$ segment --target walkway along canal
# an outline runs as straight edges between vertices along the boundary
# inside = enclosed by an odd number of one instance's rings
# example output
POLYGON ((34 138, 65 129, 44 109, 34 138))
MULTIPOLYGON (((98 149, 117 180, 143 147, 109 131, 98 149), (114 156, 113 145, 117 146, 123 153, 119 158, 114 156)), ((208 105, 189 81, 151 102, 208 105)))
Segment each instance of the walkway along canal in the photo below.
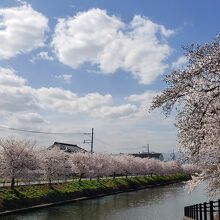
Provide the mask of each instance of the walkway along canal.
POLYGON ((47 208, 20 213, 0 217, 1 220, 74 220, 121 220, 182 220, 184 213, 184 206, 209 200, 209 199, 202 186, 199 187, 190 194, 184 189, 185 185, 181 183, 162 187, 140 190, 138 191, 125 193, 89 200, 47 208))

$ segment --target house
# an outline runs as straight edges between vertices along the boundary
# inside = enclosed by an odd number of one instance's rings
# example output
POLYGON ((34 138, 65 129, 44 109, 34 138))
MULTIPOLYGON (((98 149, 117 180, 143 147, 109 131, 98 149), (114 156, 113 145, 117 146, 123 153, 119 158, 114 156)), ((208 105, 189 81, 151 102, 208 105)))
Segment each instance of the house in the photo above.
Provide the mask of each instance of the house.
POLYGON ((162 161, 164 160, 164 157, 162 153, 148 152, 150 153, 146 152, 140 152, 138 153, 131 153, 127 154, 123 153, 117 154, 110 154, 113 156, 126 155, 135 156, 133 157, 147 158, 156 159, 162 161))
POLYGON ((149 158, 156 159, 163 161, 164 159, 163 155, 162 153, 148 152, 150 153, 146 152, 138 152, 140 153, 136 153, 128 154, 135 157, 145 158, 149 158))
POLYGON ((49 149, 49 150, 53 148, 57 148, 66 152, 72 153, 81 152, 87 152, 86 150, 76 145, 72 144, 58 142, 54 142, 54 144, 47 148, 49 149))

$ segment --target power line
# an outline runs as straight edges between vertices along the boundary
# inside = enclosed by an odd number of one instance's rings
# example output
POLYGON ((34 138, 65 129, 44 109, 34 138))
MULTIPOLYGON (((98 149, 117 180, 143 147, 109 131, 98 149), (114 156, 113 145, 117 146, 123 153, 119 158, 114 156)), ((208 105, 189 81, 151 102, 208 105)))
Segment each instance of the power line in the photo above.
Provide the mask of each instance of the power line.
POLYGON ((110 144, 104 141, 99 138, 95 137, 95 140, 108 147, 110 147, 110 144))
POLYGON ((22 132, 33 133, 39 134, 58 135, 70 135, 75 134, 90 135, 93 133, 89 132, 47 132, 34 130, 22 129, 11 127, 0 125, 0 128, 10 130, 22 132))

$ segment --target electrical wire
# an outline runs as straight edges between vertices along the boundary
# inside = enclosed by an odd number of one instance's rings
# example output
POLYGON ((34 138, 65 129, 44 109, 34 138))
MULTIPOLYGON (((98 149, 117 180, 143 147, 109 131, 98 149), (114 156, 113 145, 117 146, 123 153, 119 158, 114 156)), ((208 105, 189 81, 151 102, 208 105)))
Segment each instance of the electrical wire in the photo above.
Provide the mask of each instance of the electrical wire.
POLYGON ((76 134, 89 135, 92 133, 90 132, 50 132, 40 131, 34 130, 22 129, 11 127, 0 125, 0 128, 10 130, 22 132, 32 133, 39 134, 58 135, 71 135, 76 134))

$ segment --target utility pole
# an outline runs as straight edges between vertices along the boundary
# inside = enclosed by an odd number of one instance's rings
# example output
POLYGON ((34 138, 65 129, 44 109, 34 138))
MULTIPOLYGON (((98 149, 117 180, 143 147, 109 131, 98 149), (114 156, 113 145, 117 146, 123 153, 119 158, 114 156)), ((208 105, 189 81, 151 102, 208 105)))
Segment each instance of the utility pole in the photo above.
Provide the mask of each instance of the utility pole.
POLYGON ((94 132, 94 128, 92 128, 92 132, 91 141, 91 153, 93 153, 93 146, 94 138, 93 140, 94 132))
POLYGON ((148 154, 148 159, 150 157, 150 153, 149 144, 147 144, 148 154))
POLYGON ((84 143, 90 143, 91 145, 91 153, 93 153, 94 139, 94 128, 92 128, 92 132, 87 134, 91 134, 91 140, 84 140, 83 144, 84 143))
POLYGON ((173 148, 172 159, 173 160, 177 159, 176 158, 175 153, 173 148))

